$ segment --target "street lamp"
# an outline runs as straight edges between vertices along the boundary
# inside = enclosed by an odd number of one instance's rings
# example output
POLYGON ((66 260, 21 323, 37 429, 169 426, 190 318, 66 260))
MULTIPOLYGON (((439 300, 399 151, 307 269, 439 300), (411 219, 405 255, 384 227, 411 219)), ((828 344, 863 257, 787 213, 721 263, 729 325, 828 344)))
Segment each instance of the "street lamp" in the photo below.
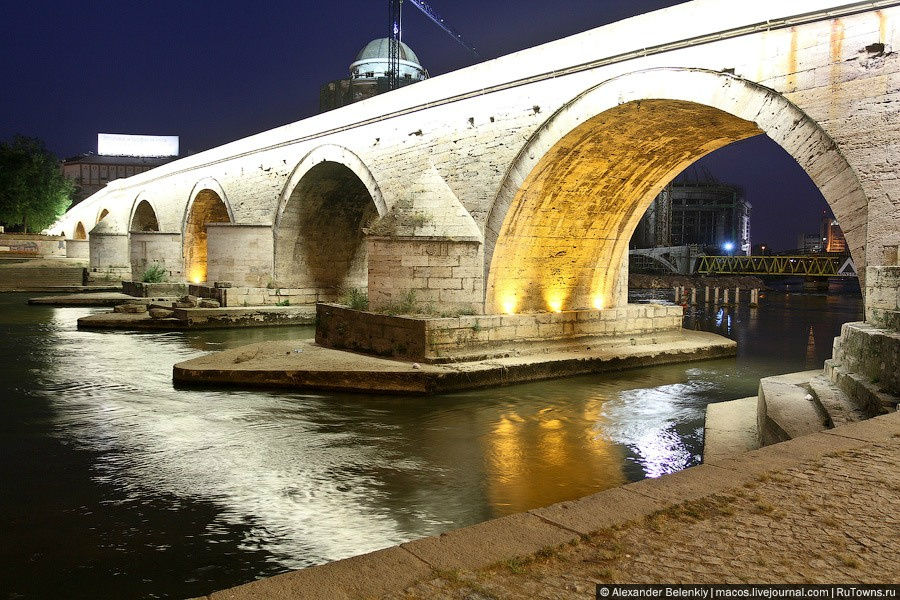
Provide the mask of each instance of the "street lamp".
POLYGON ((726 242, 722 244, 722 246, 723 250, 727 253, 725 254, 731 255, 732 252, 734 248, 734 244, 731 242, 726 242))

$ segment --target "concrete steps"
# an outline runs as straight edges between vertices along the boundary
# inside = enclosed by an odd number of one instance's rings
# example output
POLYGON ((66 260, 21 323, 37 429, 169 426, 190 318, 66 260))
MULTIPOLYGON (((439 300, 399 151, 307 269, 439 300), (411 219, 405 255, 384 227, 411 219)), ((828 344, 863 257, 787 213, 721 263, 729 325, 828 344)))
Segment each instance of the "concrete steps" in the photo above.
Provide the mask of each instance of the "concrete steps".
POLYGON ((829 427, 835 427, 867 419, 866 411, 853 401, 831 381, 824 374, 812 378, 809 382, 811 394, 827 417, 829 427))
MULTIPOLYGON (((757 409, 757 426, 760 445, 764 446, 866 419, 871 415, 866 404, 857 399, 863 396, 863 391, 859 395, 844 393, 845 387, 835 383, 819 370, 765 378, 760 381, 757 409)), ((847 378, 870 394, 875 394, 860 377, 850 374, 847 378)))
POLYGON ((895 411, 900 403, 900 397, 883 390, 878 385, 859 373, 848 372, 843 366, 831 359, 825 362, 826 375, 832 381, 868 416, 875 416, 895 411))
POLYGON ((758 432, 760 444, 764 446, 789 440, 800 436, 818 432, 828 428, 828 416, 803 383, 807 383, 811 378, 807 372, 804 382, 794 382, 778 376, 761 379, 758 393, 757 416, 758 432))

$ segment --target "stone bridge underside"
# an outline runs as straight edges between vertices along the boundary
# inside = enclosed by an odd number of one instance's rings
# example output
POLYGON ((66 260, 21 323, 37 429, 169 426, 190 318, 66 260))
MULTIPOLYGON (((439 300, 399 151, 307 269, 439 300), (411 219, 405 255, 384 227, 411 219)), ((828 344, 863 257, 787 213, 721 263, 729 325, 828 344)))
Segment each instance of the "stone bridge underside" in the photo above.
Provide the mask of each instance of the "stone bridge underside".
MULTIPOLYGON (((627 245, 638 220, 656 193, 685 167, 719 147, 756 135, 768 135, 801 165, 825 197, 843 227, 859 272, 896 265, 900 226, 900 61, 897 57, 899 2, 851 3, 830 0, 742 3, 698 0, 634 18, 471 67, 225 145, 114 183, 70 210, 50 231, 72 239, 73 256, 88 238, 93 275, 136 279, 153 262, 164 266, 171 280, 232 283, 235 303, 311 302, 334 299, 350 289, 368 289, 376 308, 411 297, 446 311, 517 313, 617 307, 627 303, 627 245)), ((895 295, 887 300, 867 293, 867 307, 897 309, 895 295)))

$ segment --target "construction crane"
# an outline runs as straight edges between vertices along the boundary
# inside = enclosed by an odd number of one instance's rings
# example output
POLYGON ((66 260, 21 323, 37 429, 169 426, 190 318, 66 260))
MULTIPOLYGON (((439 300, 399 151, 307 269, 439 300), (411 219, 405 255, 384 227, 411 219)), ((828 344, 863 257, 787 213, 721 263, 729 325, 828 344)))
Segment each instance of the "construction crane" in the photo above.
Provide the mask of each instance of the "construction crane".
MULTIPOLYGON (((389 53, 390 70, 389 77, 389 86, 391 90, 398 89, 400 82, 400 75, 399 71, 402 31, 402 7, 404 0, 389 0, 391 31, 389 53)), ((422 0, 407 0, 459 43, 477 57, 479 56, 474 47, 465 41, 459 33, 447 24, 443 18, 435 12, 430 5, 422 0)))

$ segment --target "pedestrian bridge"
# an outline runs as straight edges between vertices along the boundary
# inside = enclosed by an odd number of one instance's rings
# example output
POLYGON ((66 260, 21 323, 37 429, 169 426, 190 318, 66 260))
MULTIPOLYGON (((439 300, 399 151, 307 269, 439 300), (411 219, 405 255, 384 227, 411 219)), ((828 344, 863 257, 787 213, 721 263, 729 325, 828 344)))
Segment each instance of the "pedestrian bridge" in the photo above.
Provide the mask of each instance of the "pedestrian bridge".
POLYGON ((698 0, 615 23, 441 76, 352 105, 236 141, 113 183, 73 208, 50 229, 69 238, 72 255, 88 254, 94 275, 136 278, 151 263, 163 264, 170 279, 208 283, 228 281, 248 297, 269 303, 287 297, 294 303, 333 299, 349 289, 367 289, 373 306, 386 305, 414 292, 418 300, 450 309, 513 313, 613 307, 626 304, 628 241, 642 214, 664 185, 691 163, 725 145, 760 134, 771 137, 806 170, 842 225, 858 272, 895 263, 900 226, 900 58, 900 2, 817 0, 733 2, 698 0))

